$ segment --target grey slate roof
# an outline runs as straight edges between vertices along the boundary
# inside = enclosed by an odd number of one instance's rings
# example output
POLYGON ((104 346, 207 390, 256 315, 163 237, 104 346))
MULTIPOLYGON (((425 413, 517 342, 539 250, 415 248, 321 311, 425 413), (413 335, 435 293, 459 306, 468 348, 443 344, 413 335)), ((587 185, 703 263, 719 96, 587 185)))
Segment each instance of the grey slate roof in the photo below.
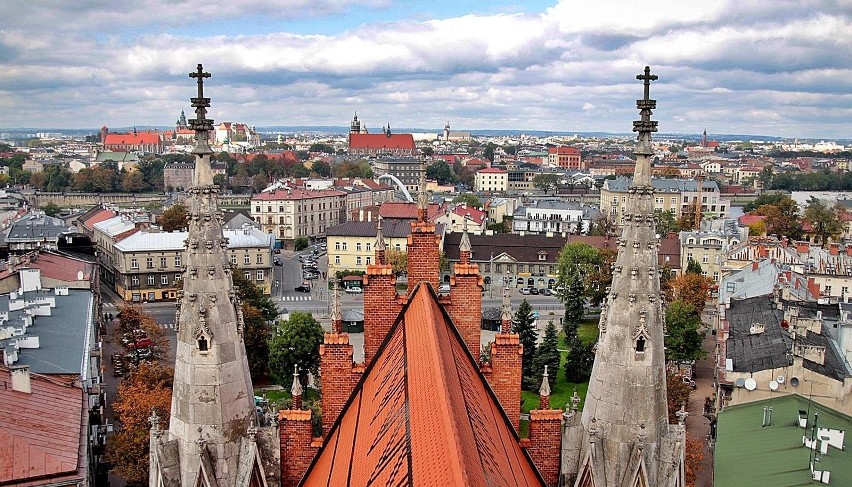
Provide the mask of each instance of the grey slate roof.
MULTIPOLYGON (((377 221, 352 221, 326 228, 326 235, 329 237, 365 237, 376 236, 377 228, 377 221)), ((400 238, 408 236, 411 232, 411 220, 405 219, 389 219, 382 219, 382 233, 385 238, 400 238)), ((436 224, 436 234, 442 233, 442 225, 436 224)))
MULTIPOLYGON (((25 300, 33 300, 40 296, 54 296, 56 305, 51 311, 51 316, 36 316, 27 334, 39 337, 39 348, 23 348, 19 350, 16 365, 29 365, 31 372, 43 374, 58 374, 81 375, 85 378, 87 372, 82 365, 88 363, 89 349, 93 346, 94 334, 94 325, 92 313, 93 292, 82 290, 69 290, 67 296, 55 296, 51 290, 25 292, 23 296, 25 300)), ((26 309, 9 312, 9 320, 6 325, 16 326, 26 309)), ((0 313, 9 311, 10 294, 0 295, 0 313)), ((0 348, 5 348, 13 343, 16 337, 0 340, 0 348)))
POLYGON ((69 227, 60 219, 51 217, 41 214, 29 214, 11 224, 6 235, 6 242, 12 243, 17 242, 44 241, 56 241, 59 235, 70 231, 69 227))

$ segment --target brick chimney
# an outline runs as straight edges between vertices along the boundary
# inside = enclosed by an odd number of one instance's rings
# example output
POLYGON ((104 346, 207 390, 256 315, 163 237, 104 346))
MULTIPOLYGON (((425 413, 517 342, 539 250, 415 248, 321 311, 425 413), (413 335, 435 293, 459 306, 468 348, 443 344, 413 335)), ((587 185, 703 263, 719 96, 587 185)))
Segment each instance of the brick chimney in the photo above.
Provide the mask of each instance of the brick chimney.
POLYGON ((833 256, 835 256, 839 254, 839 244, 835 242, 833 242, 829 244, 829 254, 833 256))
POLYGON ((562 442, 562 411, 558 409, 539 409, 530 411, 530 428, 529 437, 520 443, 525 447, 531 458, 545 481, 546 485, 550 487, 557 487, 560 474, 562 442))
POLYGON ((798 253, 809 253, 809 246, 810 246, 809 242, 805 241, 798 241, 800 242, 796 242, 796 249, 798 253))
POLYGON ((440 236, 435 234, 436 225, 428 221, 427 215, 428 205, 425 180, 425 172, 421 172, 418 200, 418 220, 411 223, 411 232, 408 238, 407 246, 408 264, 408 293, 410 294, 416 285, 423 281, 430 282, 435 290, 439 288, 440 272, 440 252, 439 248, 440 236))
POLYGON ((322 385, 322 430, 323 436, 327 435, 331 427, 337 418, 360 377, 363 367, 356 367, 353 361, 353 348, 349 341, 348 335, 344 333, 324 333, 324 341, 319 352, 321 361, 320 370, 322 385))
POLYGON ((381 218, 377 226, 377 237, 375 245, 375 264, 368 265, 366 272, 362 280, 363 285, 364 315, 364 341, 365 365, 369 364, 398 316, 402 306, 396 292, 396 280, 392 265, 386 263, 385 251, 386 247, 381 230, 381 218))
POLYGON ((279 442, 282 461, 280 463, 282 487, 296 487, 306 472, 322 443, 321 438, 314 438, 312 432, 312 411, 292 409, 279 411, 279 442))
POLYGON ((520 401, 523 347, 519 340, 519 335, 515 334, 500 333, 495 336, 495 340, 491 345, 490 356, 491 360, 490 364, 491 370, 489 376, 492 389, 497 397, 515 429, 519 432, 520 410, 520 401))
POLYGON ((465 342, 468 349, 476 359, 480 354, 482 311, 482 279, 479 274, 478 266, 470 264, 471 247, 465 223, 465 229, 460 242, 460 262, 454 265, 454 273, 450 281, 450 304, 446 307, 452 320, 465 342))

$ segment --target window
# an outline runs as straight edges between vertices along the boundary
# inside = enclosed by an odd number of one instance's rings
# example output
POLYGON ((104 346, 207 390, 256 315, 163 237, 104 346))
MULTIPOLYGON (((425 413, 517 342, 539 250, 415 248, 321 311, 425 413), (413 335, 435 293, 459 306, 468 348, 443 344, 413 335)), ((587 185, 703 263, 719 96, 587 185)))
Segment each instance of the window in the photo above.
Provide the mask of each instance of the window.
POLYGON ((283 206, 279 206, 279 212, 283 212, 282 213, 284 212, 284 208, 283 206))
POLYGON ((518 264, 518 273, 520 273, 524 272, 525 266, 524 264, 518 264))
POLYGON ((169 283, 169 279, 167 274, 163 274, 162 276, 161 274, 161 284, 164 285, 168 285, 169 283))
POLYGON ((356 251, 360 252, 362 250, 362 246, 361 242, 357 242, 356 245, 356 251))
POLYGON ((176 267, 180 267, 182 264, 181 260, 181 256, 175 256, 174 261, 175 261, 175 265, 176 267))
POLYGON ((366 258, 366 264, 369 265, 371 264, 371 258, 372 257, 368 256, 366 258))
POLYGON ((358 266, 362 265, 362 258, 361 256, 357 256, 356 259, 356 265, 358 265, 358 266))
POLYGON ((270 206, 267 207, 267 212, 271 213, 272 211, 272 207, 270 206))
POLYGON ((338 255, 336 255, 334 261, 335 261, 335 265, 340 265, 340 256, 338 255))
POLYGON ((702 259, 702 263, 709 263, 709 256, 707 254, 703 254, 702 259))
POLYGON ((134 286, 139 286, 140 281, 138 276, 132 276, 131 281, 131 285, 134 286))
POLYGON ((249 271, 245 271, 244 273, 244 277, 245 279, 250 281, 251 279, 251 272, 249 271))
POLYGON ((263 264, 263 254, 257 254, 256 257, 256 263, 259 264, 263 264))
POLYGON ((148 257, 147 259, 146 257, 146 266, 148 269, 152 269, 154 267, 153 263, 153 259, 152 257, 148 257))
POLYGON ((261 211, 261 207, 256 205, 255 210, 256 213, 260 213, 261 211))
POLYGON ((546 260, 547 256, 547 253, 542 251, 538 253, 538 259, 539 261, 543 261, 546 260))
POLYGON ((232 254, 230 256, 230 262, 232 265, 236 265, 237 263, 236 259, 236 255, 232 254))
POLYGON ((249 254, 245 254, 244 257, 244 264, 248 265, 250 262, 250 258, 249 254))
POLYGON ((401 244, 397 243, 395 245, 395 250, 397 251, 401 251, 401 244))
POLYGON ((198 347, 199 351, 206 354, 208 350, 208 344, 207 339, 203 336, 202 336, 197 339, 198 347))
POLYGON ((714 272, 713 275, 713 279, 714 281, 718 281, 719 279, 719 272, 714 272))
POLYGON ((347 242, 342 242, 342 250, 345 251, 347 250, 347 242))
POLYGON ((830 296, 832 291, 832 286, 825 286, 825 294, 830 296))
POLYGON ((148 275, 147 279, 147 283, 149 286, 153 286, 155 283, 155 276, 153 275, 148 275))
POLYGON ((283 216, 279 216, 279 224, 283 224, 282 225, 286 222, 285 221, 283 216))
POLYGON ((371 243, 366 243, 366 251, 369 252, 371 251, 371 243))
POLYGON ((341 244, 338 240, 336 243, 335 241, 335 250, 341 250, 341 244))
POLYGON ((672 206, 677 204, 677 199, 676 197, 672 197, 670 201, 672 206))
POLYGON ((844 295, 848 294, 848 287, 845 287, 845 286, 841 288, 842 295, 844 295))
POLYGON ((643 336, 639 336, 636 341, 636 353, 644 353, 645 344, 645 340, 643 336))
POLYGON ((131 269, 137 269, 139 268, 138 261, 136 258, 132 258, 131 261, 131 269))
POLYGON ((176 274, 174 280, 176 284, 182 280, 182 276, 180 273, 178 273, 176 274))
POLYGON ((256 275, 256 280, 259 281, 263 281, 264 279, 264 271, 262 270, 257 270, 256 275))
POLYGON ((161 257, 160 260, 160 267, 163 268, 167 267, 167 258, 165 257, 161 257))
POLYGON ((687 262, 688 262, 693 259, 693 255, 692 252, 688 252, 687 255, 687 262))

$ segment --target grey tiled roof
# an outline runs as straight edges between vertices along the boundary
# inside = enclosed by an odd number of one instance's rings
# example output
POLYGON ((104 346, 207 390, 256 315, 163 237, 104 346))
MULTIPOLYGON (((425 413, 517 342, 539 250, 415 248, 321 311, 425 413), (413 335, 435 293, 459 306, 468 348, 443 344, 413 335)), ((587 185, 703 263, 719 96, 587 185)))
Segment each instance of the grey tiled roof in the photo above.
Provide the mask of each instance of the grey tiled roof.
MULTIPOLYGON (((377 230, 377 221, 351 221, 345 223, 333 226, 326 229, 326 235, 329 237, 363 237, 376 236, 377 230)), ((382 234, 388 238, 400 238, 408 236, 411 232, 411 220, 405 219, 382 219, 382 234)), ((442 225, 438 224, 436 227, 436 233, 441 233, 442 225)))

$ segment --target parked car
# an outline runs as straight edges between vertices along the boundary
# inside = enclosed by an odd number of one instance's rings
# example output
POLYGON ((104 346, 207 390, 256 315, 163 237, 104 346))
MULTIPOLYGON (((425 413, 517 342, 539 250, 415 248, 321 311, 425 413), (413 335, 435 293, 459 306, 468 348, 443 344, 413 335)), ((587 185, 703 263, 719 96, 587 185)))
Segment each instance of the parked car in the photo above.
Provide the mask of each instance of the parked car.
POLYGON ((540 294, 539 289, 535 288, 536 287, 531 287, 530 290, 530 294, 533 295, 538 295, 540 294))
POLYGON ((697 384, 696 383, 691 377, 684 375, 682 378, 683 383, 693 390, 697 388, 697 384))
POLYGON ((348 294, 362 294, 364 290, 360 287, 356 286, 346 287, 345 292, 348 294))
POLYGON ((274 265, 278 266, 282 266, 283 264, 281 260, 277 258, 275 258, 273 262, 274 262, 274 265))
POLYGON ((520 293, 524 295, 530 295, 531 293, 531 288, 525 287, 520 289, 520 293))
POLYGON ((303 284, 296 287, 295 286, 295 290, 296 292, 309 293, 311 290, 311 284, 309 283, 303 283, 303 284))

